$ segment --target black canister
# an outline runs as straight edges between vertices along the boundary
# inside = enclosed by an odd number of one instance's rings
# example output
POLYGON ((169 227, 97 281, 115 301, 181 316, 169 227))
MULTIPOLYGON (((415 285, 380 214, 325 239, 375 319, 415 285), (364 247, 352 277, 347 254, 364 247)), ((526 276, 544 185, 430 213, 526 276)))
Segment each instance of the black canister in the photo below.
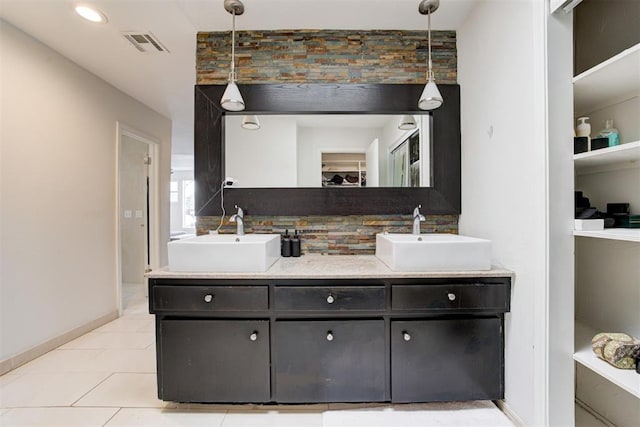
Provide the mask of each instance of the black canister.
POLYGON ((284 257, 291 257, 292 253, 292 249, 291 240, 287 229, 281 241, 281 255, 284 257))
POLYGON ((294 257, 300 257, 301 255, 301 243, 298 235, 298 231, 296 230, 295 229, 295 233, 291 241, 291 256, 294 257))

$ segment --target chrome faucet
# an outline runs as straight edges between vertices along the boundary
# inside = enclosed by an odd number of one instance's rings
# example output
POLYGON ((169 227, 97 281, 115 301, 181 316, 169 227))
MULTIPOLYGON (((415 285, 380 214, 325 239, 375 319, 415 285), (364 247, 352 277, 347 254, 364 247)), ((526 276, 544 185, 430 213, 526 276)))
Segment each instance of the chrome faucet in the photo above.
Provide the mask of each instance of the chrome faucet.
POLYGON ((412 234, 417 235, 421 234, 420 233, 420 222, 421 222, 425 221, 425 217, 421 214, 419 210, 422 207, 420 203, 414 210, 413 213, 413 225, 412 234))
POLYGON ((237 208, 237 213, 231 216, 229 220, 231 221, 229 222, 235 222, 237 226, 237 229, 236 234, 239 235, 244 235, 244 214, 242 208, 236 205, 235 204, 235 208, 237 208))

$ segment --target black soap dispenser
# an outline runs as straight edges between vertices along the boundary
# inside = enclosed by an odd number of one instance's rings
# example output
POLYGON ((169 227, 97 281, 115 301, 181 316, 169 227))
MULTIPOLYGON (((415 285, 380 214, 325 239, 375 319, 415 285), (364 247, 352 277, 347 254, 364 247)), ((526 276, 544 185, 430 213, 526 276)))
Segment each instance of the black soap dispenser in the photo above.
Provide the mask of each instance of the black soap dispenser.
POLYGON ((300 257, 301 255, 301 243, 298 235, 298 231, 296 230, 295 229, 295 233, 291 241, 291 256, 294 257, 300 257))
POLYGON ((291 239, 290 238, 288 233, 288 229, 287 229, 282 239, 281 244, 281 255, 284 257, 291 257, 292 251, 291 239))

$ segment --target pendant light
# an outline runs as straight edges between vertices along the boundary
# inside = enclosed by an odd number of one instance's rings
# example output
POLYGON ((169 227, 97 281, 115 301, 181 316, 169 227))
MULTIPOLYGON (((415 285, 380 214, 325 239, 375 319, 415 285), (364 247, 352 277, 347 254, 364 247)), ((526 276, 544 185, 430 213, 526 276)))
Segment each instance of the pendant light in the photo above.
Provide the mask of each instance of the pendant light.
POLYGON ((260 129, 260 123, 257 116, 255 115, 244 115, 242 121, 241 126, 243 129, 252 130, 256 130, 260 129))
POLYGON ((398 125, 398 129, 403 130, 412 130, 416 128, 417 126, 416 121, 414 116, 410 115, 403 115, 401 119, 399 124, 398 125))
POLYGON ((235 16, 244 14, 244 4, 239 0, 224 0, 224 9, 233 16, 232 33, 232 51, 229 78, 227 87, 221 99, 221 106, 225 109, 231 111, 241 111, 245 109, 245 103, 236 84, 235 61, 235 16))
POLYGON ((419 13, 428 15, 428 61, 427 82, 420 98, 418 105, 419 108, 423 110, 432 110, 441 106, 443 102, 443 99, 436 85, 432 68, 431 47, 431 22, 430 20, 431 14, 437 10, 439 6, 439 0, 422 0, 419 6, 419 13))

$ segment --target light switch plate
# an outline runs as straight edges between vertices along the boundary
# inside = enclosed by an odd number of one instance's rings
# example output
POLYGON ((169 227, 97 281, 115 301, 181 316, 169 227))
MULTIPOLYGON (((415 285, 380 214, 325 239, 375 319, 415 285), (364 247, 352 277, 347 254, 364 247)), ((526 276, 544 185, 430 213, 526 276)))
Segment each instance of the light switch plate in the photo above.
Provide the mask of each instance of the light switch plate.
POLYGON ((127 218, 132 218, 132 211, 130 210, 125 210, 124 213, 124 217, 127 218))
POLYGON ((136 210, 135 213, 135 217, 137 218, 141 218, 143 217, 143 213, 142 210, 136 210))

